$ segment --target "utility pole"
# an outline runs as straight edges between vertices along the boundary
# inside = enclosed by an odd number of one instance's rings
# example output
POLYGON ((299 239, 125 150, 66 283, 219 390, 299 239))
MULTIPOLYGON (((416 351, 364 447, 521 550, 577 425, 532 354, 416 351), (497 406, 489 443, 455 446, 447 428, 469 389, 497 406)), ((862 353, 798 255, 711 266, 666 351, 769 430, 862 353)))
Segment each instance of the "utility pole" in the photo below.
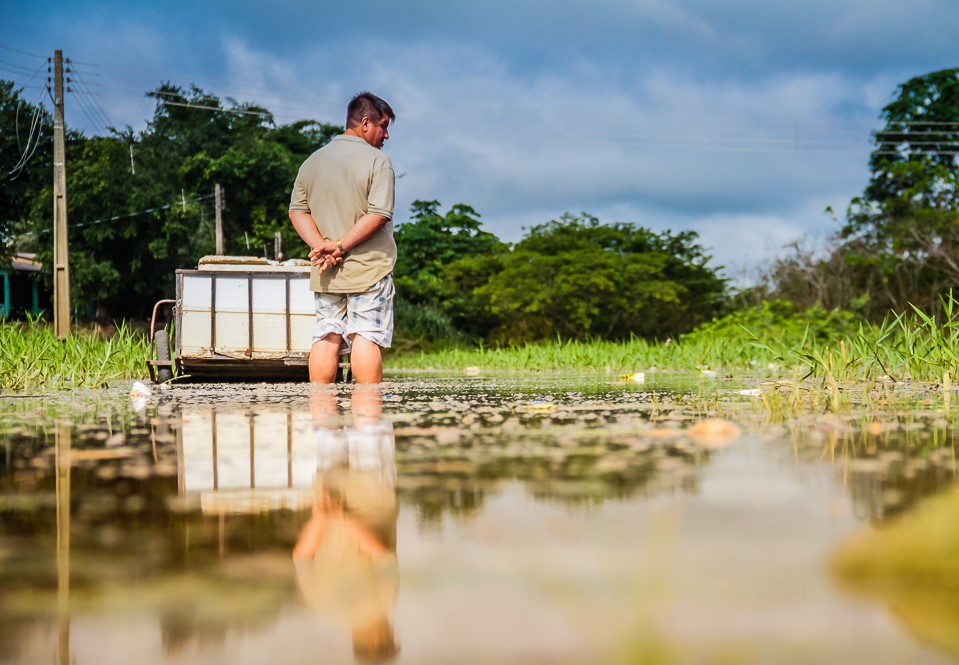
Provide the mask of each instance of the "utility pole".
POLYGON ((54 180, 53 184, 54 204, 53 208, 54 266, 54 325, 56 337, 63 340, 70 335, 70 300, 69 255, 67 225, 67 202, 64 112, 63 63, 62 50, 55 50, 54 62, 54 180))
POLYGON ((222 211, 222 187, 218 182, 215 186, 215 247, 216 255, 223 255, 222 211))

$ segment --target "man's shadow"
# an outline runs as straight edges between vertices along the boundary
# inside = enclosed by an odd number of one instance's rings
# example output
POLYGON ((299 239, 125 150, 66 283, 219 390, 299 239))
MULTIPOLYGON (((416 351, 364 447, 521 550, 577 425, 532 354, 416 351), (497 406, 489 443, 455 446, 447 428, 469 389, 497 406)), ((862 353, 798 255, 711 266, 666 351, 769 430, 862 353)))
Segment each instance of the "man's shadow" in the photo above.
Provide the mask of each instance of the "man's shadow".
POLYGON ((398 650, 390 615, 397 598, 399 584, 396 545, 398 506, 396 491, 395 441, 392 423, 382 417, 381 388, 356 384, 353 389, 349 414, 341 414, 334 393, 318 389, 310 398, 317 448, 317 470, 314 486, 315 498, 310 520, 304 525, 293 553, 298 584, 308 605, 316 611, 344 622, 351 627, 354 655, 360 662, 384 662, 395 658, 398 650))

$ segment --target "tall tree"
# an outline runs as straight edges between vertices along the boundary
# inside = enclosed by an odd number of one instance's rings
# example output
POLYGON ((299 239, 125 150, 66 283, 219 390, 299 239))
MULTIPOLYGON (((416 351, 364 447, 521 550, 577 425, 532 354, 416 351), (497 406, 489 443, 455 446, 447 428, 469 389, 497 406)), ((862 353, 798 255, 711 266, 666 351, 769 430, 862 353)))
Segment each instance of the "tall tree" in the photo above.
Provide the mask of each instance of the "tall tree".
POLYGON ((602 224, 592 215, 568 216, 531 228, 477 294, 486 300, 487 313, 501 323, 490 334, 491 342, 516 343, 561 337, 569 339, 599 338, 616 340, 637 336, 662 339, 686 332, 720 313, 724 302, 726 281, 707 265, 709 261, 694 232, 658 233, 629 223, 602 224))
MULTIPOLYGON (((286 217, 290 191, 299 163, 341 130, 334 126, 308 121, 277 127, 265 108, 228 100, 228 104, 196 87, 186 90, 165 83, 148 95, 157 100, 154 116, 139 134, 129 129, 91 138, 72 133, 68 139, 72 295, 81 315, 116 316, 144 316, 155 301, 172 293, 175 268, 194 267, 199 257, 214 252, 213 199, 214 184, 222 184, 227 192, 224 219, 225 252, 262 254, 264 244, 272 255, 274 232, 283 232, 287 256, 307 254, 286 217)), ((49 183, 36 186, 28 209, 40 258, 49 266, 49 183)))
POLYGON ((28 230, 27 223, 32 203, 44 186, 51 179, 52 131, 52 117, 43 107, 29 103, 24 97, 21 89, 17 89, 12 82, 0 80, 0 264, 8 259, 18 248, 18 236, 28 230))
POLYGON ((846 221, 840 232, 841 250, 854 270, 858 288, 870 301, 873 312, 880 315, 890 308, 901 310, 911 303, 921 306, 933 305, 942 291, 959 283, 959 68, 951 68, 912 78, 899 86, 897 98, 883 109, 884 129, 874 133, 875 148, 870 159, 871 178, 862 196, 853 200, 847 212, 846 221))
POLYGON ((399 224, 394 234, 398 248, 398 258, 394 273, 398 291, 402 297, 412 303, 439 305, 442 298, 442 282, 441 275, 445 267, 465 257, 482 257, 502 254, 508 248, 496 236, 482 229, 479 213, 467 204, 455 204, 444 214, 439 213, 440 203, 434 200, 428 201, 417 200, 412 203, 409 221, 399 224))

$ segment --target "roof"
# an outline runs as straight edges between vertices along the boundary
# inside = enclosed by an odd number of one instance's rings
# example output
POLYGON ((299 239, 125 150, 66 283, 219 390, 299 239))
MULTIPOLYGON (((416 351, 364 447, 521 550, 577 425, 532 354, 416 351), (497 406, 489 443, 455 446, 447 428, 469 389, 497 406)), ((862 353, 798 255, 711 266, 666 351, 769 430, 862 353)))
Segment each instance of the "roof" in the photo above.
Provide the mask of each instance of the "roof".
POLYGON ((17 253, 13 258, 10 266, 14 271, 31 272, 39 272, 42 268, 42 263, 36 260, 36 254, 32 253, 17 253))

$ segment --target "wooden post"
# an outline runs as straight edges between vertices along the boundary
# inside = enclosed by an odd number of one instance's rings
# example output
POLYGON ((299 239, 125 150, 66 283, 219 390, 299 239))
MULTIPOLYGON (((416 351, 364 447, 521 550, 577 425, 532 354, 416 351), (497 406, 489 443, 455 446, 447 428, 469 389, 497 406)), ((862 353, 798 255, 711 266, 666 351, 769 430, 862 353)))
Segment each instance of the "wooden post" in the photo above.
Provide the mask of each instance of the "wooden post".
POLYGON ((223 255, 222 213, 222 187, 218 182, 215 186, 215 251, 217 255, 223 255))
POLYGON ((64 339, 70 335, 70 301, 69 256, 67 225, 67 203, 64 110, 63 65, 62 51, 56 49, 54 59, 54 180, 53 184, 54 204, 53 208, 54 274, 54 325, 56 337, 64 339))
POLYGON ((72 661, 70 655, 70 569, 71 487, 71 456, 72 430, 70 424, 58 423, 55 432, 55 472, 57 544, 58 616, 58 665, 70 665, 72 661))

